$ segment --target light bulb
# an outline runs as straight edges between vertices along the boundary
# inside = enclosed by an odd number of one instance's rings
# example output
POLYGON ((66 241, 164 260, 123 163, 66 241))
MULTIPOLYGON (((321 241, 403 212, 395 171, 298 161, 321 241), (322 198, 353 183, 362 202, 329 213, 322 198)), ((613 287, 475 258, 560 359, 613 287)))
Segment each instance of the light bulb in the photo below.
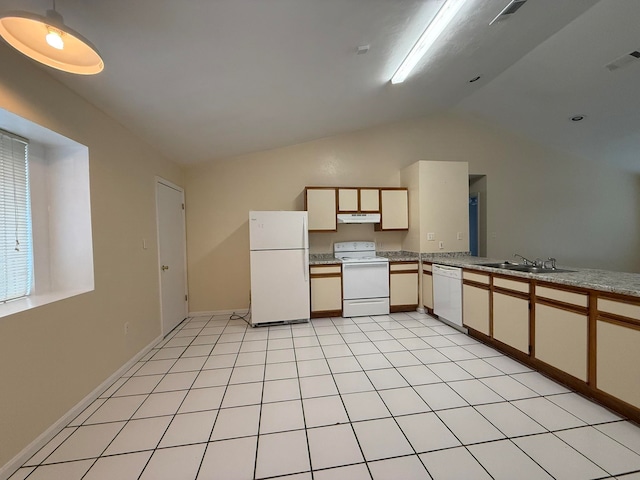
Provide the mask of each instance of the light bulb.
POLYGON ((54 48, 61 50, 64 48, 64 43, 61 34, 63 33, 58 30, 48 26, 48 33, 46 36, 46 40, 49 45, 54 48))

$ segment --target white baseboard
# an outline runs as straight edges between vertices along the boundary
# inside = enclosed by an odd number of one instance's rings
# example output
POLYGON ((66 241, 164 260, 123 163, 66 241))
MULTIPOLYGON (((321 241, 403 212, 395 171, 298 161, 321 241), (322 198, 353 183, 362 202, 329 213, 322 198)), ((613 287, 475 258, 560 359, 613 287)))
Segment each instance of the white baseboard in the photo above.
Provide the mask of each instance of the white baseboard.
POLYGON ((119 369, 97 387, 44 432, 28 445, 8 462, 4 466, 0 467, 0 480, 6 480, 39 450, 72 421, 76 417, 105 391, 156 345, 164 338, 160 335, 150 343, 119 369))
POLYGON ((242 315, 246 315, 248 309, 246 307, 233 310, 204 311, 190 312, 188 314, 189 317, 214 316, 227 315, 237 314, 242 315))

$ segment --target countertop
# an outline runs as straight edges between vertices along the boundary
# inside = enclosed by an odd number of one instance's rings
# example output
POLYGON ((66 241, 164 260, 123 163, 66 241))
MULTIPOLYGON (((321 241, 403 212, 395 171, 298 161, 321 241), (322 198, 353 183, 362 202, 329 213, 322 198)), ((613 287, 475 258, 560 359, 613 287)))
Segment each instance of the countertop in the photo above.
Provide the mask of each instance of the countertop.
MULTIPOLYGON (((385 257, 392 261, 418 261, 420 257, 419 253, 404 251, 378 251, 376 255, 385 257)), ((335 258, 332 253, 324 253, 320 254, 309 254, 309 261, 310 265, 341 264, 340 260, 335 258)))
POLYGON ((640 274, 580 268, 558 264, 558 268, 573 270, 572 272, 566 272, 543 274, 521 272, 481 266, 477 263, 501 263, 505 259, 494 259, 482 257, 474 257, 467 255, 456 255, 444 256, 436 254, 421 254, 422 262, 429 262, 451 266, 461 267, 493 273, 498 273, 521 278, 542 280, 546 282, 559 284, 633 296, 640 297, 640 274))
MULTIPOLYGON (((412 261, 419 260, 453 266, 500 274, 527 279, 538 279, 546 282, 607 292, 640 297, 640 274, 580 268, 558 264, 558 268, 573 270, 572 272, 541 274, 514 271, 488 267, 477 265, 481 263, 498 263, 505 260, 482 257, 474 257, 466 253, 432 254, 418 254, 414 252, 402 251, 379 251, 377 255, 387 257, 391 261, 412 261)), ((330 253, 310 254, 310 265, 340 264, 341 262, 330 253)))

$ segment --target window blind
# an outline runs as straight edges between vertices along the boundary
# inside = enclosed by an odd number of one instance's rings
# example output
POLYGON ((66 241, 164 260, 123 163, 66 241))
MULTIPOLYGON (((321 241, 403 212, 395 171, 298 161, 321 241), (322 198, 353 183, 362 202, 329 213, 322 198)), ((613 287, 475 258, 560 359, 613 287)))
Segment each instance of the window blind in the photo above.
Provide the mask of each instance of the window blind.
POLYGON ((32 285, 33 275, 31 221, 28 169, 28 145, 26 141, 4 131, 0 131, 0 303, 29 295, 32 285))

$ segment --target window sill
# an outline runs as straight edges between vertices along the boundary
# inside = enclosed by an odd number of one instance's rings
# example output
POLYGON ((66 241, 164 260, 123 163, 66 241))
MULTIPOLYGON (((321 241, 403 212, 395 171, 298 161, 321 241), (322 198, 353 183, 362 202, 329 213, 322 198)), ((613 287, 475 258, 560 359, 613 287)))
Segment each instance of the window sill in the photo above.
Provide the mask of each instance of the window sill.
POLYGON ((93 291, 93 287, 87 289, 68 291, 62 291, 36 295, 10 301, 0 305, 0 318, 6 317, 18 313, 42 306, 79 295, 92 291, 93 291))

